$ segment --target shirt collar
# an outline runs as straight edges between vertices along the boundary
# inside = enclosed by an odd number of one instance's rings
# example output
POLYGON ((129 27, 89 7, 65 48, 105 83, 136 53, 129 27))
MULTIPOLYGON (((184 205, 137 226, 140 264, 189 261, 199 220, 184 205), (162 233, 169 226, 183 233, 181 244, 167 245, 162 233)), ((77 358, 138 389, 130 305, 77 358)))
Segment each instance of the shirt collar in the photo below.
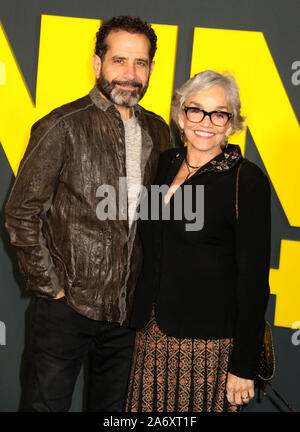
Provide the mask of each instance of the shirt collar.
MULTIPOLYGON (((187 181, 189 181, 195 177, 203 173, 208 172, 216 172, 218 173, 227 171, 234 167, 242 158, 240 147, 238 145, 228 144, 227 148, 223 149, 221 153, 211 160, 204 165, 190 177, 187 181)), ((167 184, 171 184, 179 168, 183 161, 187 151, 187 147, 183 147, 177 150, 179 151, 177 152, 172 160, 167 176, 167 184)))
POLYGON ((218 155, 206 164, 199 169, 198 173, 207 172, 205 171, 222 172, 227 171, 234 167, 238 161, 242 158, 240 147, 238 145, 228 144, 228 146, 218 155))

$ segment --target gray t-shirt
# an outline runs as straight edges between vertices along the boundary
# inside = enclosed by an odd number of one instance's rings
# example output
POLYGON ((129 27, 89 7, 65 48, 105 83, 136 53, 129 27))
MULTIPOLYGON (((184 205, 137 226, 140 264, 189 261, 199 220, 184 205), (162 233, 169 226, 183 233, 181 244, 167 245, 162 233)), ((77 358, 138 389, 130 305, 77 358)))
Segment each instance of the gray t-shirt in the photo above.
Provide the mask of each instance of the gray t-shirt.
POLYGON ((125 131, 126 159, 127 186, 128 192, 128 217, 129 227, 131 227, 137 207, 142 179, 141 178, 141 146, 142 142, 141 137, 141 128, 135 116, 133 115, 129 120, 123 120, 125 131))

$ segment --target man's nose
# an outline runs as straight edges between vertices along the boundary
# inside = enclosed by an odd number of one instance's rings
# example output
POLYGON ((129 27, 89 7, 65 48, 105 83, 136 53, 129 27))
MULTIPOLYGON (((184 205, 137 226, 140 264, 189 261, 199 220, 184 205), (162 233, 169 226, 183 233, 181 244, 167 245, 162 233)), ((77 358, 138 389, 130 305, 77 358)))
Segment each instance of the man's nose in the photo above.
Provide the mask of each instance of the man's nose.
POLYGON ((128 62, 126 65, 124 73, 125 73, 125 78, 131 80, 135 79, 136 75, 136 72, 134 63, 132 63, 128 62))

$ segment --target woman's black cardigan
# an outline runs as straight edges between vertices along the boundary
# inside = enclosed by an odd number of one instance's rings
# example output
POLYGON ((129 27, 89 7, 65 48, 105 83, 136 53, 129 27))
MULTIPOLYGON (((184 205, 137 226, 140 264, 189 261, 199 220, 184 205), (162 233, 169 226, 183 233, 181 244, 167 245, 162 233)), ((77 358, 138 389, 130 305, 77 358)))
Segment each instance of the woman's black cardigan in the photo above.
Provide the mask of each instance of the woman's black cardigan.
MULTIPOLYGON (((270 186, 267 177, 254 163, 247 161, 241 168, 239 177, 238 202, 239 216, 236 220, 236 181, 237 169, 243 158, 238 146, 230 145, 227 149, 203 167, 182 185, 170 200, 170 220, 141 220, 138 224, 143 245, 144 259, 142 271, 136 289, 131 318, 131 326, 135 328, 143 328, 148 321, 154 304, 158 324, 161 330, 168 335, 183 338, 217 339, 224 338, 233 338, 234 344, 229 363, 229 372, 243 378, 255 379, 259 352, 261 347, 264 329, 264 317, 269 294, 270 234, 270 186), (184 185, 192 185, 192 196, 189 200, 195 211, 196 193, 201 201, 196 185, 204 185, 204 220, 203 229, 196 231, 186 231, 186 224, 191 220, 176 220, 172 218, 176 194, 181 193, 183 201, 188 192, 182 190, 184 185)), ((186 148, 168 150, 161 155, 156 181, 157 185, 165 184, 170 185, 179 169, 186 153, 186 148)))

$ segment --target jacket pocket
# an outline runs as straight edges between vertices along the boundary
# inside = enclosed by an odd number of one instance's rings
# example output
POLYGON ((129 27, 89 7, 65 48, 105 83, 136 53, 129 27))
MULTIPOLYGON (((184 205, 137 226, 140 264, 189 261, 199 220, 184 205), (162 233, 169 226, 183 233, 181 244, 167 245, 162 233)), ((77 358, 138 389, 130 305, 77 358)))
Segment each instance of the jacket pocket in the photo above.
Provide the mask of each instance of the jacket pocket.
POLYGON ((72 282, 72 288, 73 293, 80 289, 83 291, 87 290, 91 291, 102 284, 101 270, 105 264, 104 239, 103 231, 102 228, 99 232, 98 238, 94 240, 87 239, 78 246, 75 259, 75 273, 72 282))

